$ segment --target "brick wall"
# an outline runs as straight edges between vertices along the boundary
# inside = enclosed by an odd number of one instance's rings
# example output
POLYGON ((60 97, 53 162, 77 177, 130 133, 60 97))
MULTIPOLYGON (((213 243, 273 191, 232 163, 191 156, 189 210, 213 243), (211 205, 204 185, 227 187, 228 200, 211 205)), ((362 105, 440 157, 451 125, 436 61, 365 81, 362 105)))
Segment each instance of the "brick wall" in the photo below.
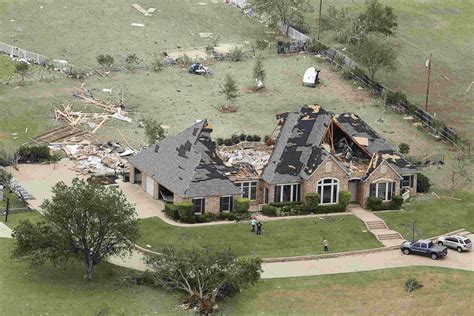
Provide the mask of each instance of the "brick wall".
POLYGON ((321 179, 326 178, 334 178, 339 180, 339 191, 348 191, 348 185, 349 177, 345 171, 331 158, 328 157, 319 167, 312 175, 309 181, 304 181, 302 187, 301 196, 303 201, 306 193, 313 193, 317 192, 317 184, 321 179))
POLYGON ((365 182, 361 182, 360 185, 363 186, 361 195, 359 198, 359 203, 365 208, 367 205, 367 198, 369 197, 370 189, 370 184, 377 182, 384 182, 379 180, 386 179, 390 181, 396 181, 395 190, 392 195, 400 194, 399 185, 400 187, 400 179, 396 172, 385 162, 383 162, 374 171, 365 182), (386 173, 382 173, 383 166, 385 166, 386 173))
MULTIPOLYGON (((212 213, 219 213, 220 211, 220 196, 212 196, 210 197, 205 197, 205 212, 212 213)), ((185 198, 180 196, 176 194, 174 194, 174 198, 173 202, 174 204, 182 202, 192 202, 192 198, 185 198)), ((233 195, 234 201, 236 198, 240 198, 240 195, 233 195)))

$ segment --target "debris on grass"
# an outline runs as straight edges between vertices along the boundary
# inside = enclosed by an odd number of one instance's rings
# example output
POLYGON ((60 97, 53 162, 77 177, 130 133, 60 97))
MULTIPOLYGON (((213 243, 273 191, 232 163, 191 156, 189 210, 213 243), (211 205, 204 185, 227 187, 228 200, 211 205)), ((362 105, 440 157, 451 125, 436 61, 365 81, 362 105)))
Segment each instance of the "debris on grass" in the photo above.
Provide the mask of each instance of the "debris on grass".
POLYGON ((237 108, 233 105, 223 105, 218 107, 218 111, 222 113, 233 113, 237 112, 237 108))

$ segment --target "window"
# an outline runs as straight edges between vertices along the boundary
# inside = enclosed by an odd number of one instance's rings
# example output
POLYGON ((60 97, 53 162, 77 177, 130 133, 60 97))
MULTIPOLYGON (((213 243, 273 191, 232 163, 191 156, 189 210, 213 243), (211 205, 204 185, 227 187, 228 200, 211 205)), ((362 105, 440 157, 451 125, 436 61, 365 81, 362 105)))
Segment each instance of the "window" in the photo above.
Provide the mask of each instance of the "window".
POLYGON ((195 198, 193 199, 192 200, 193 206, 193 210, 194 214, 203 214, 205 210, 205 199, 203 198, 195 198))
POLYGON ((419 248, 420 247, 420 243, 416 243, 412 246, 417 247, 419 248))
POLYGON ((414 186, 414 176, 412 175, 405 175, 401 181, 400 182, 400 188, 407 188, 405 187, 413 188, 414 186))
POLYGON ((427 244, 421 244, 421 248, 427 248, 427 244))
POLYGON ((222 196, 224 197, 220 197, 220 212, 229 212, 233 210, 233 197, 231 196, 222 196))
POLYGON ((241 196, 244 198, 247 198, 251 200, 256 200, 257 188, 258 181, 252 181, 250 182, 243 182, 237 183, 237 186, 240 186, 241 191, 243 192, 241 196))
POLYGON ((327 178, 329 179, 324 179, 319 181, 317 184, 317 191, 320 196, 320 204, 337 204, 338 202, 339 188, 339 182, 337 179, 327 178))
POLYGON ((377 183, 374 183, 370 184, 369 196, 372 197, 376 197, 380 198, 384 201, 391 201, 393 196, 395 193, 395 182, 381 182, 377 183))
POLYGON ((284 185, 279 185, 275 186, 275 202, 285 202, 300 201, 300 185, 298 184, 288 184, 284 185))

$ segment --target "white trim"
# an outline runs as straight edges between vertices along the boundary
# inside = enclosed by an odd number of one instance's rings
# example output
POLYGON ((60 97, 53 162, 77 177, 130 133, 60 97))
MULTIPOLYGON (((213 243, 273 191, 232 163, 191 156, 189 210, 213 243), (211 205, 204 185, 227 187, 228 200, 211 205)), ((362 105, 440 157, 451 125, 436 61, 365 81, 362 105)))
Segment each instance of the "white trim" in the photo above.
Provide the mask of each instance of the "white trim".
POLYGON ((384 178, 379 178, 379 179, 373 181, 372 183, 385 182, 397 182, 392 179, 384 178))
POLYGON ((242 184, 246 183, 250 184, 249 185, 248 197, 245 197, 252 201, 258 200, 257 199, 259 180, 250 180, 248 181, 235 181, 234 184, 238 184, 239 187, 242 193, 241 192, 241 197, 244 197, 243 191, 242 184), (255 189, 256 187, 255 194, 255 199, 252 199, 251 196, 251 192, 252 184, 250 183, 255 183, 255 189))
MULTIPOLYGON (((294 185, 298 185, 299 187, 298 186, 299 192, 300 190, 301 188, 300 183, 286 183, 284 184, 279 184, 275 185, 274 189, 276 193, 276 190, 279 185, 280 187, 280 201, 275 201, 273 202, 279 203, 283 202, 287 202, 287 201, 282 201, 283 195, 283 187, 288 185, 291 186, 290 193, 290 201, 288 201, 289 202, 295 202, 293 194, 293 187, 294 185)), ((300 191, 299 193, 300 199, 301 201, 301 193, 300 191)))
POLYGON ((193 210, 192 210, 195 216, 196 215, 202 215, 203 213, 203 209, 202 211, 203 207, 205 211, 206 198, 204 197, 193 197, 191 200, 191 201, 193 205, 193 210), (201 212, 194 212, 194 201, 192 200, 199 200, 197 199, 203 200, 204 203, 201 203, 201 212))
POLYGON ((233 197, 232 195, 227 195, 223 196, 220 196, 219 199, 219 212, 231 212, 232 210, 232 204, 234 204, 230 201, 234 198, 233 197), (221 198, 230 198, 229 203, 229 208, 231 209, 227 210, 221 210, 221 198))
POLYGON ((325 177, 320 179, 319 179, 317 183, 316 184, 316 191, 317 193, 320 185, 321 187, 321 191, 319 204, 322 205, 335 205, 339 203, 340 184, 340 180, 336 178, 330 177, 325 177), (323 181, 327 179, 334 180, 336 180, 335 187, 336 185, 336 202, 324 203, 323 202, 323 191, 324 193, 323 187, 326 186, 331 186, 331 201, 332 201, 334 194, 334 183, 328 184, 324 184, 323 181), (321 181, 321 185, 319 184, 321 181))
POLYGON ((395 194, 394 189, 393 191, 394 186, 396 191, 396 181, 390 180, 389 181, 379 182, 374 182, 370 184, 375 184, 375 197, 378 198, 379 198, 378 193, 379 184, 385 183, 386 184, 385 189, 385 197, 381 200, 384 202, 392 201, 395 194), (391 200, 387 199, 389 190, 388 189, 388 185, 390 185, 392 190, 391 195, 391 200), (395 186, 392 184, 395 183, 395 186))

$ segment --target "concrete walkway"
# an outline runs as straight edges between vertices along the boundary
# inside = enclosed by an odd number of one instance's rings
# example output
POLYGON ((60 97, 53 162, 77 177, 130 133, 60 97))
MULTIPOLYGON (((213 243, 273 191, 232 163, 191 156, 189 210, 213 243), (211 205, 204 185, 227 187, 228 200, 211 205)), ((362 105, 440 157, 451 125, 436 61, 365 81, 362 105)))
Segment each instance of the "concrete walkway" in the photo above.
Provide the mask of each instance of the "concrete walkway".
POLYGON ((5 224, 2 222, 0 222, 0 238, 12 238, 12 235, 11 235, 13 231, 5 224))
POLYGON ((385 247, 389 247, 396 246, 400 245, 404 239, 399 232, 389 229, 388 227, 382 219, 371 212, 362 208, 359 206, 350 206, 350 210, 352 214, 353 214, 362 221, 363 221, 367 228, 385 247))

